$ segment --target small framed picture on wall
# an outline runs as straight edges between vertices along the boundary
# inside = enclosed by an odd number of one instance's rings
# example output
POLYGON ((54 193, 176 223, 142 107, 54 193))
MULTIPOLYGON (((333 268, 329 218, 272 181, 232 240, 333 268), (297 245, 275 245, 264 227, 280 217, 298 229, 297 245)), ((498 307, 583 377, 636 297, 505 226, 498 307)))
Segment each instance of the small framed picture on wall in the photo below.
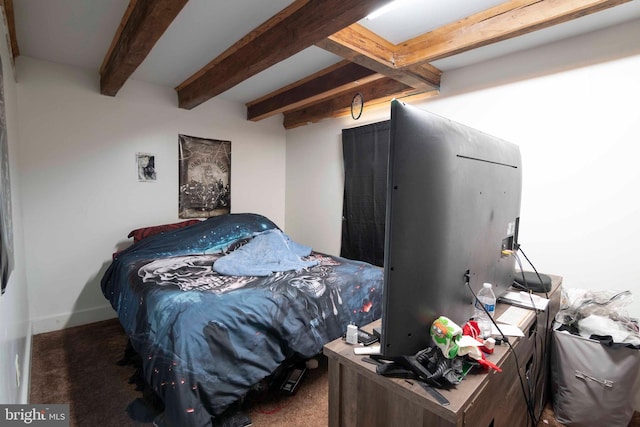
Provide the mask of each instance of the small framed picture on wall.
POLYGON ((138 182, 155 182, 156 180, 155 158, 155 154, 145 153, 136 153, 136 161, 138 177, 138 182))

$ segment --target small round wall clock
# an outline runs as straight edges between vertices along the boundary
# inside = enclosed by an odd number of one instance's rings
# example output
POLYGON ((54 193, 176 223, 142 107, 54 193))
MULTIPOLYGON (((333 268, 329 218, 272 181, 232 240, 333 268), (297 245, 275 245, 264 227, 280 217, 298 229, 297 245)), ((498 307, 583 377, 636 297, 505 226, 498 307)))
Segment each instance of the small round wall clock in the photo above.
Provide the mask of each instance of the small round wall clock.
POLYGON ((351 115, 354 120, 358 120, 360 117, 362 113, 364 104, 364 99, 362 93, 357 92, 353 97, 351 103, 351 115))

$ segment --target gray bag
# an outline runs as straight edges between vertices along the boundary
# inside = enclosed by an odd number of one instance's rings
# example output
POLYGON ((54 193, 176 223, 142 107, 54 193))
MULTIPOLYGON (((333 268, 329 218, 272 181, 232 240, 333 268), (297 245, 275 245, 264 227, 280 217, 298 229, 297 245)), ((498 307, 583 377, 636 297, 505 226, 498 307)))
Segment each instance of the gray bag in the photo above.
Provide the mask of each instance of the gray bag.
POLYGON ((640 351, 630 348, 612 348, 604 346, 598 341, 571 334, 565 331, 553 330, 552 336, 553 340, 551 358, 552 398, 556 421, 570 427, 603 426, 627 427, 634 413, 634 401, 638 387, 637 380, 640 367, 640 351))

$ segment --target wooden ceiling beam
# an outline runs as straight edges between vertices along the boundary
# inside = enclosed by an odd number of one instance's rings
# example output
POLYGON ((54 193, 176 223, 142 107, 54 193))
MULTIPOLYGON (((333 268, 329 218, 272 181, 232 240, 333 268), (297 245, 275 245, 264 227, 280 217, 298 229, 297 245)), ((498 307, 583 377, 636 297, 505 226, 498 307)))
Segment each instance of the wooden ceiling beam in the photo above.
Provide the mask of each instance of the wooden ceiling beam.
POLYGON ((279 90, 246 104, 247 110, 247 120, 258 121, 289 110, 298 109, 307 105, 318 102, 348 89, 355 89, 360 85, 383 77, 369 69, 345 60, 279 90))
POLYGON ((19 51, 15 26, 15 20, 13 4, 13 0, 0 0, 0 6, 2 6, 6 23, 9 41, 9 44, 11 51, 12 60, 19 56, 19 51))
POLYGON ((364 110, 384 105, 394 98, 402 98, 418 96, 422 98, 435 95, 439 92, 435 89, 426 93, 406 85, 388 77, 384 77, 375 81, 362 85, 356 90, 348 90, 336 95, 329 99, 300 109, 284 113, 284 128, 289 129, 320 121, 320 120, 348 115, 351 111, 351 102, 355 93, 360 92, 364 97, 364 110))
POLYGON ((189 0, 131 0, 127 10, 124 15, 110 48, 106 55, 100 70, 100 92, 104 95, 115 96, 126 81, 147 56, 156 43, 189 0))
POLYGON ((401 70, 396 67, 394 58, 396 46, 362 26, 358 24, 354 24, 316 43, 318 47, 398 81, 404 84, 423 91, 438 89, 440 85, 441 71, 430 65, 401 70))
POLYGON ((240 40, 176 88, 180 107, 190 109, 210 99, 279 62, 311 46, 334 33, 358 21, 376 9, 390 2, 390 0, 297 0, 240 40))
POLYGON ((363 55, 388 67, 394 67, 394 57, 395 45, 384 38, 369 30, 365 27, 356 23, 345 28, 329 36, 328 39, 358 54, 363 55))
POLYGON ((513 0, 451 24, 409 40, 398 45, 395 54, 395 65, 400 69, 444 58, 559 24, 625 3, 631 0, 513 0))

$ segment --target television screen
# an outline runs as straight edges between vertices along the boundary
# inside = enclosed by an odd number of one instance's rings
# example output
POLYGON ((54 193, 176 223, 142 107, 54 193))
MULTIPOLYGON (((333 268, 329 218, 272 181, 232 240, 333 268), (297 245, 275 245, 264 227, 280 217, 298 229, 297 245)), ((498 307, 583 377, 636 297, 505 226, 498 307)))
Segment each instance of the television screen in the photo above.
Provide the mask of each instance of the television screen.
POLYGON ((391 106, 390 146, 387 197, 384 270, 385 292, 382 321, 381 354, 387 358, 412 355, 430 344, 430 326, 438 316, 446 316, 461 326, 474 314, 474 296, 470 289, 477 293, 485 282, 492 283, 497 298, 514 282, 515 258, 509 254, 517 242, 522 182, 521 156, 518 146, 456 122, 394 100, 391 106))

